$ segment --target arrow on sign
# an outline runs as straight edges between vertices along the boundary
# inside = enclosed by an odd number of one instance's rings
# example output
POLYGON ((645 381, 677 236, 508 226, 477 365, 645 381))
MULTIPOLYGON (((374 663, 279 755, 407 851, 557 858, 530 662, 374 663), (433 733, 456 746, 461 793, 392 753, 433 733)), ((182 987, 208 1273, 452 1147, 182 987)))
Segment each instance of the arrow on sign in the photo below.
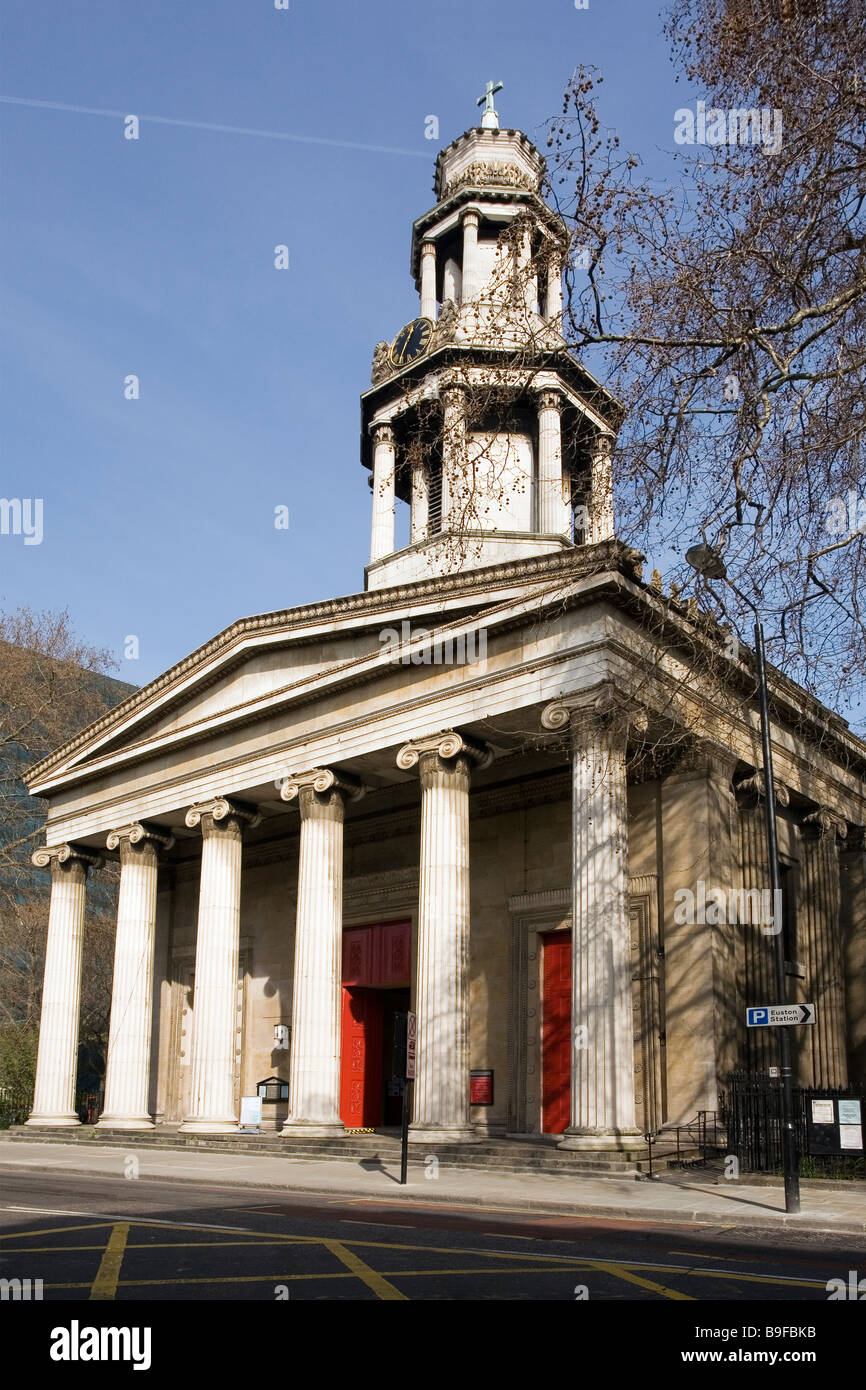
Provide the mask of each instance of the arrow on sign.
POLYGON ((813 1023, 815 1020, 815 1009, 813 1004, 799 1004, 799 1008, 801 1012, 800 1023, 813 1023))

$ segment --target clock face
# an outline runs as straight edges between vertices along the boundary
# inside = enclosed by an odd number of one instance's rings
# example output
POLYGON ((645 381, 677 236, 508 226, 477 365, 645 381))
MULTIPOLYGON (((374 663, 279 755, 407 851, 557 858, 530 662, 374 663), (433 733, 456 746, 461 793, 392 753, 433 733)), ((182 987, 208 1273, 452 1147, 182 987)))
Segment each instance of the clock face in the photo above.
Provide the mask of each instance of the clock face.
POLYGON ((391 347, 390 357, 394 366, 401 367, 426 354, 432 338, 433 324, 429 318, 417 318, 405 326, 398 334, 391 347))

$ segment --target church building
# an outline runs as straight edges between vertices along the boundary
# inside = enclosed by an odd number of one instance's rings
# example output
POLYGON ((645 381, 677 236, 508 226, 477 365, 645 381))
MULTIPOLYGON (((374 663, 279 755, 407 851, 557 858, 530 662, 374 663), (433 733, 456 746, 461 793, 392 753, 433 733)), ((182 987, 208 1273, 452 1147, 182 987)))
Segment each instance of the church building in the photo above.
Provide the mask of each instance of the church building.
POLYGON ((75 1127, 76 1058, 88 872, 105 856, 120 858, 119 904, 102 1130, 173 1128, 195 1135, 237 1133, 241 1102, 272 1077, 264 1124, 293 1142, 399 1125, 403 1084, 398 1045, 407 1012, 418 1032, 409 1141, 427 1147, 513 1137, 630 1163, 645 1151, 645 1135, 717 1110, 728 1072, 741 1067, 765 1074, 777 1060, 772 1029, 746 1029, 746 1006, 775 1002, 774 937, 783 932, 789 999, 815 1002, 815 1024, 795 1030, 798 1081, 833 1088, 866 1075, 866 746, 840 718, 779 672, 769 672, 782 902, 771 900, 754 660, 705 614, 644 576, 644 558, 617 538, 611 472, 622 407, 570 352, 562 335, 562 287, 570 233, 544 199, 545 159, 521 131, 501 129, 489 92, 481 124, 456 138, 436 159, 433 206, 412 225, 411 266, 417 297, 406 327, 385 326, 361 400, 362 458, 371 489, 371 557, 357 594, 240 619, 35 767, 28 788, 47 802, 47 842, 34 859, 52 878, 33 1127, 75 1127))

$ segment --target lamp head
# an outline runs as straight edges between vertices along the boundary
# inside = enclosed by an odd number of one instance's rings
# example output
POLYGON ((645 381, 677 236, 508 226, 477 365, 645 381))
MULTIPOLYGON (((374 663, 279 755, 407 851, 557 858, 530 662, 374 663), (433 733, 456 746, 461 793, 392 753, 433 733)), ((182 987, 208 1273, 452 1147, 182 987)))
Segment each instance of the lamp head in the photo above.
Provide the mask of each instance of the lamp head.
POLYGON ((726 567, 719 551, 708 543, 700 543, 689 548, 686 553, 685 559, 696 572, 709 579, 724 579, 727 575, 726 567))

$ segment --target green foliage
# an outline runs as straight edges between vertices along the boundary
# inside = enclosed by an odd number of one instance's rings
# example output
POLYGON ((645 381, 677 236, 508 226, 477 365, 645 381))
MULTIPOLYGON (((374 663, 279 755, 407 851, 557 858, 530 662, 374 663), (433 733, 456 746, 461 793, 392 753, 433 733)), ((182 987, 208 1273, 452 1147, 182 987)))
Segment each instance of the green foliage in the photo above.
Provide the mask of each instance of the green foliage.
POLYGON ((5 1128, 25 1121, 31 1108, 35 1079, 38 1031, 33 1027, 11 1023, 0 1026, 0 1128, 5 1128))

